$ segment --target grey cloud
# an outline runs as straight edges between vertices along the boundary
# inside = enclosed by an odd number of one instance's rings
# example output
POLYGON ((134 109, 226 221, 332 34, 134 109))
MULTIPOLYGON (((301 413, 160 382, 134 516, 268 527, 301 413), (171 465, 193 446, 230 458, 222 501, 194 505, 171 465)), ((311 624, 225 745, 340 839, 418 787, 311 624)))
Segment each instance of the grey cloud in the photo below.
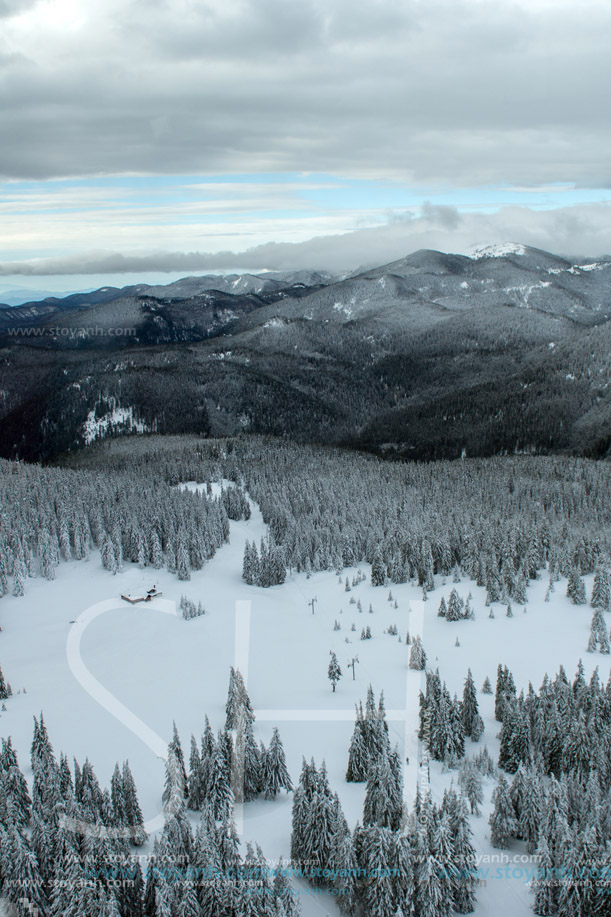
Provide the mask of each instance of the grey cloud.
POLYGON ((21 13, 34 6, 37 0, 0 0, 0 18, 7 18, 21 13))
POLYGON ((255 246, 243 252, 153 252, 147 253, 87 252, 71 256, 27 261, 0 262, 0 276, 15 275, 34 276, 171 272, 233 271, 292 270, 303 268, 343 271, 383 264, 398 259, 419 248, 429 248, 462 253, 481 243, 511 241, 520 242, 561 254, 583 253, 594 257, 611 252, 611 204, 592 204, 547 211, 536 211, 521 207, 507 207, 494 214, 464 213, 453 216, 451 208, 425 207, 422 216, 390 221, 385 225, 338 235, 320 237, 299 243, 268 243, 255 246))
POLYGON ((500 182, 527 184, 569 181, 596 187, 611 181, 611 129, 601 88, 611 83, 611 7, 595 3, 587 12, 569 7, 533 9, 525 3, 474 4, 468 0, 433 0, 429 3, 386 0, 358 5, 346 0, 241 0, 180 5, 168 2, 130 4, 110 25, 97 22, 58 49, 24 48, 36 58, 31 67, 18 69, 5 85, 0 173, 9 178, 38 178, 131 172, 196 174, 263 171, 311 171, 358 174, 365 172, 427 184, 473 185, 500 182))
POLYGON ((461 223, 461 216, 457 208, 445 205, 434 205, 427 201, 425 201, 422 207, 421 212, 422 219, 433 225, 448 230, 455 230, 461 223))

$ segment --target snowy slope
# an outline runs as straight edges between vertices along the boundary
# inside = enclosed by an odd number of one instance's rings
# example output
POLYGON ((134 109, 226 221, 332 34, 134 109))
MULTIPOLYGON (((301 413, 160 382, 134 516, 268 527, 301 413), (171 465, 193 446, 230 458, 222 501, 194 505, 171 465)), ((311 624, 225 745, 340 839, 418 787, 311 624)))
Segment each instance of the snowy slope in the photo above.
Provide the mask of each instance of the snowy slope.
MULTIPOLYGON (((93 620, 82 637, 82 660, 97 680, 164 740, 169 740, 175 719, 187 755, 190 734, 201 735, 207 713, 215 729, 222 727, 229 671, 236 653, 235 602, 251 602, 247 684, 256 713, 255 736, 268 744, 273 726, 279 726, 293 782, 297 783, 303 755, 327 762, 331 786, 338 791, 351 828, 361 819, 365 785, 346 784, 344 778, 355 703, 364 699, 368 684, 384 692, 391 738, 403 750, 406 734, 411 745, 406 790, 409 799, 415 793, 418 768, 414 754, 420 673, 408 673, 406 631, 416 632, 421 591, 411 584, 391 587, 398 609, 388 599, 389 588, 371 586, 368 580, 346 592, 343 582, 357 571, 291 575, 284 585, 265 590, 245 585, 240 576, 245 540, 260 540, 267 530, 256 506, 249 522, 232 523, 230 540, 190 582, 181 583, 166 571, 141 570, 131 565, 115 578, 103 570, 96 554, 87 562, 60 564, 55 582, 31 581, 24 598, 4 597, 0 607, 0 663, 15 693, 0 716, 0 736, 12 735, 24 772, 28 775, 33 716, 43 710, 54 748, 92 762, 103 785, 109 780, 116 760, 130 760, 146 820, 159 813, 164 763, 122 723, 105 711, 73 678, 65 651, 72 622, 92 603, 117 597, 117 607, 93 620), (129 606, 118 599, 120 593, 140 594, 154 583, 167 598, 178 602, 182 593, 204 604, 208 614, 187 622, 144 605, 129 606), (330 649, 336 652, 344 674, 333 694, 326 676, 330 649), (358 653, 354 682, 345 664, 358 653), (370 625, 374 639, 361 642, 360 630, 370 625), (396 623, 402 640, 383 632, 396 623), (316 596, 314 615, 309 603, 316 596), (342 629, 332 630, 336 618, 342 629)), ((464 595, 473 592, 476 620, 450 623, 436 615, 440 597, 448 597, 452 584, 439 582, 424 607, 423 638, 430 667, 439 669, 451 692, 460 692, 469 666, 478 689, 487 675, 494 685, 497 663, 510 666, 519 692, 531 680, 537 688, 545 672, 554 673, 562 662, 571 677, 582 655, 588 678, 596 664, 604 682, 610 671, 610 657, 586 654, 591 608, 571 605, 560 582, 548 603, 543 602, 547 581, 531 584, 527 614, 518 606, 510 619, 497 604, 495 619, 489 619, 483 590, 466 581, 456 587, 464 595), (524 653, 525 646, 537 647, 536 653, 524 653)), ((486 805, 485 814, 471 820, 486 885, 480 889, 476 917, 524 917, 531 912, 525 869, 534 867, 530 856, 506 866, 505 859, 526 856, 520 841, 507 854, 489 847, 486 805)), ((288 857, 292 796, 283 794, 276 800, 247 803, 244 813, 244 839, 259 842, 268 858, 288 857)), ((486 744, 494 758, 499 751, 493 697, 478 696, 486 730, 478 746, 467 741, 467 755, 486 744)), ((337 914, 331 898, 311 895, 302 885, 303 915, 337 914)), ((456 775, 431 761, 431 791, 437 800, 456 775)), ((487 803, 494 785, 489 781, 485 785, 487 803)))

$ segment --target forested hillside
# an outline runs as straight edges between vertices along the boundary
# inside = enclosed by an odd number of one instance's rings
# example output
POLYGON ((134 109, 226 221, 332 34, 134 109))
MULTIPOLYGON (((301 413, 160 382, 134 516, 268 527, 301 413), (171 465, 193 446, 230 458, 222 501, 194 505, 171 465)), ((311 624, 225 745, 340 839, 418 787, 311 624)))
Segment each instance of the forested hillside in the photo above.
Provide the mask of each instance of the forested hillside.
POLYGON ((243 432, 291 437, 294 441, 333 443, 423 460, 515 452, 556 453, 601 457, 608 454, 611 435, 609 359, 611 326, 610 262, 573 262, 523 245, 465 256, 422 251, 387 265, 338 280, 312 271, 285 278, 188 278, 165 288, 129 289, 123 297, 100 291, 100 302, 55 304, 51 319, 42 307, 0 311, 0 455, 34 460, 45 459, 110 435, 149 432, 226 436, 243 432))

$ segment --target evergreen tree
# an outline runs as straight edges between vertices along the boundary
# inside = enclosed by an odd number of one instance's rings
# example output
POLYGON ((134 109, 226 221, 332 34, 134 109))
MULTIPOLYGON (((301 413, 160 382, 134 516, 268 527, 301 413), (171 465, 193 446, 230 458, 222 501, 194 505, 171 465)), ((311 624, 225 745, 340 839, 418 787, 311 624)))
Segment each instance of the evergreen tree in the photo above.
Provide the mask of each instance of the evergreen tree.
POLYGON ((459 595, 457 591, 453 588, 450 594, 446 615, 446 620, 455 622, 463 618, 464 614, 464 600, 459 595))
POLYGON ((25 581, 27 573, 24 560, 21 554, 18 554, 15 559, 13 569, 13 584, 12 595, 16 597, 20 597, 24 595, 25 591, 25 581))
POLYGON ((377 915, 381 917, 394 917, 396 910, 392 878, 393 844, 393 832, 387 827, 370 826, 363 829, 360 836, 360 849, 359 864, 365 871, 366 878, 362 892, 364 906, 366 914, 377 915))
POLYGON ((264 758, 262 772, 262 790, 266 799, 276 798, 281 789, 291 791, 293 787, 291 779, 287 769, 284 751, 278 730, 274 728, 271 741, 264 758))
POLYGON ((410 650, 409 665, 410 669, 423 670, 426 666, 426 655, 420 636, 418 634, 413 638, 410 650))
POLYGON ((550 917, 557 913, 557 889, 554 874, 554 865, 546 839, 542 835, 537 848, 537 859, 538 865, 536 874, 533 880, 534 897, 533 912, 540 917, 550 917))
POLYGON ((151 533, 149 541, 150 553, 150 562, 154 569, 161 569, 163 566, 163 554, 160 540, 157 531, 153 530, 151 533))
POLYGON ((247 539, 245 546, 242 575, 245 582, 249 585, 258 585, 260 570, 259 557, 256 546, 253 541, 252 545, 247 539))
POLYGON ((249 697, 240 671, 231 667, 230 672, 230 677, 226 707, 226 716, 225 729, 230 730, 235 728, 240 715, 243 715, 246 722, 254 723, 255 717, 249 697))
POLYGON ((596 652, 598 648, 602 654, 609 654, 611 648, 609 644, 609 635, 603 612, 600 607, 596 607, 593 614, 590 627, 590 634, 587 649, 588 652, 596 652))
POLYGON ((185 540, 181 540, 178 545, 178 548, 176 554, 176 570, 179 581, 187 581, 191 579, 190 568, 190 558, 185 540))
POLYGON ((353 917, 356 909, 359 890, 357 878, 358 872, 358 867, 353 840, 349 832, 340 830, 336 833, 332 847, 332 858, 329 866, 333 871, 333 885, 337 893, 337 904, 341 913, 353 917))
POLYGON ((572 599, 573 604, 579 605, 586 604, 587 599, 584 582, 579 575, 579 572, 577 568, 573 567, 568 575, 566 595, 572 599))
POLYGON ((254 738, 252 723, 244 719, 244 723, 238 721, 236 743, 236 758, 242 753, 240 739, 243 734, 243 754, 244 758, 243 775, 243 784, 244 800, 249 801, 255 799, 263 789, 264 769, 266 754, 260 753, 259 748, 254 738))
POLYGON ((471 761, 462 765, 459 775, 459 781, 463 792, 470 805, 470 810, 472 815, 480 815, 479 807, 483 802, 483 796, 482 779, 481 775, 471 761))
POLYGON ((516 696, 516 690, 512 674, 506 666, 498 665, 495 701, 495 717, 497 721, 502 722, 505 710, 508 704, 516 696))
POLYGON ((603 611, 607 611, 611 610, 611 590, 608 567, 602 561, 597 564, 595 571, 592 594, 590 603, 592 607, 601 609, 603 611))
POLYGON ((523 573, 520 571, 515 579, 513 587, 513 598, 516 604, 521 605, 525 605, 527 601, 526 588, 526 582, 523 573))
POLYGON ((201 757, 197 741, 192 734, 191 742, 188 783, 188 808, 195 811, 199 810, 203 801, 203 797, 201 783, 201 757))
POLYGON ((217 745, 212 766, 209 773, 206 797, 217 821, 227 817, 231 809, 233 798, 230 782, 230 775, 227 770, 226 763, 222 749, 217 745))
POLYGON ((118 568, 115 551, 115 547, 111 538, 108 534, 105 534, 101 549, 101 557, 103 568, 116 575, 118 568))
POLYGON ((12 692, 9 683, 8 685, 6 681, 0 667, 0 700, 6 700, 11 696, 12 692))
POLYGON ((492 796, 494 809, 489 819, 491 831, 490 839, 492 846, 499 848, 507 848, 512 838, 516 836, 518 828, 507 782, 501 773, 492 796))
POLYGON ((524 773, 524 777, 521 806, 521 810, 519 814, 518 835, 526 841, 528 852, 532 854, 536 849, 539 836, 542 815, 543 799, 541 784, 538 774, 534 769, 527 769, 524 773))
POLYGON ((372 562, 371 575, 371 582, 373 586, 383 586, 386 580, 386 569, 382 559, 382 556, 380 548, 376 548, 372 562))
POLYGON ((470 669, 469 668, 464 685, 461 715, 465 736, 472 737, 476 718, 479 714, 476 690, 470 669))
POLYGON ((179 811, 184 805, 186 787, 180 762, 171 743, 168 747, 168 752, 166 760, 166 771, 165 784, 162 798, 165 814, 172 815, 179 811))
POLYGON ((121 778, 124 811, 126 820, 125 823, 129 828, 130 838, 132 844, 137 847, 141 846, 149 839, 144 827, 144 820, 139 802, 135 782, 128 761, 123 762, 121 778))
POLYGON ((372 763, 369 769, 367 780, 367 789, 364 803, 363 818, 364 825, 376 825, 380 827, 386 827, 397 830, 401 822, 402 808, 401 787, 397 785, 398 776, 391 766, 389 757, 385 755, 372 763))
POLYGON ((357 714, 349 750, 348 766, 346 776, 347 782, 362 782, 366 780, 369 764, 369 755, 365 738, 362 712, 357 706, 357 714))
POLYGON ((332 685, 333 692, 335 692, 336 686, 337 683, 342 676, 342 672, 335 653, 330 652, 331 658, 328 669, 328 677, 332 685))

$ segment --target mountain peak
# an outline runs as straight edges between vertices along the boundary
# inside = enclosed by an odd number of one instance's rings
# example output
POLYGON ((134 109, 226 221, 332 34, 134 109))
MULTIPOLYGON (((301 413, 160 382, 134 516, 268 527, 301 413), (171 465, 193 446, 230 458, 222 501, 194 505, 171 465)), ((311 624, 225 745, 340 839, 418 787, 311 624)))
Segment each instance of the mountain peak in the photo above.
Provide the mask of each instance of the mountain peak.
POLYGON ((470 250, 469 257, 476 261, 485 258, 500 258, 509 255, 518 255, 522 256, 527 254, 527 247, 520 243, 508 242, 499 243, 477 246, 470 250))

